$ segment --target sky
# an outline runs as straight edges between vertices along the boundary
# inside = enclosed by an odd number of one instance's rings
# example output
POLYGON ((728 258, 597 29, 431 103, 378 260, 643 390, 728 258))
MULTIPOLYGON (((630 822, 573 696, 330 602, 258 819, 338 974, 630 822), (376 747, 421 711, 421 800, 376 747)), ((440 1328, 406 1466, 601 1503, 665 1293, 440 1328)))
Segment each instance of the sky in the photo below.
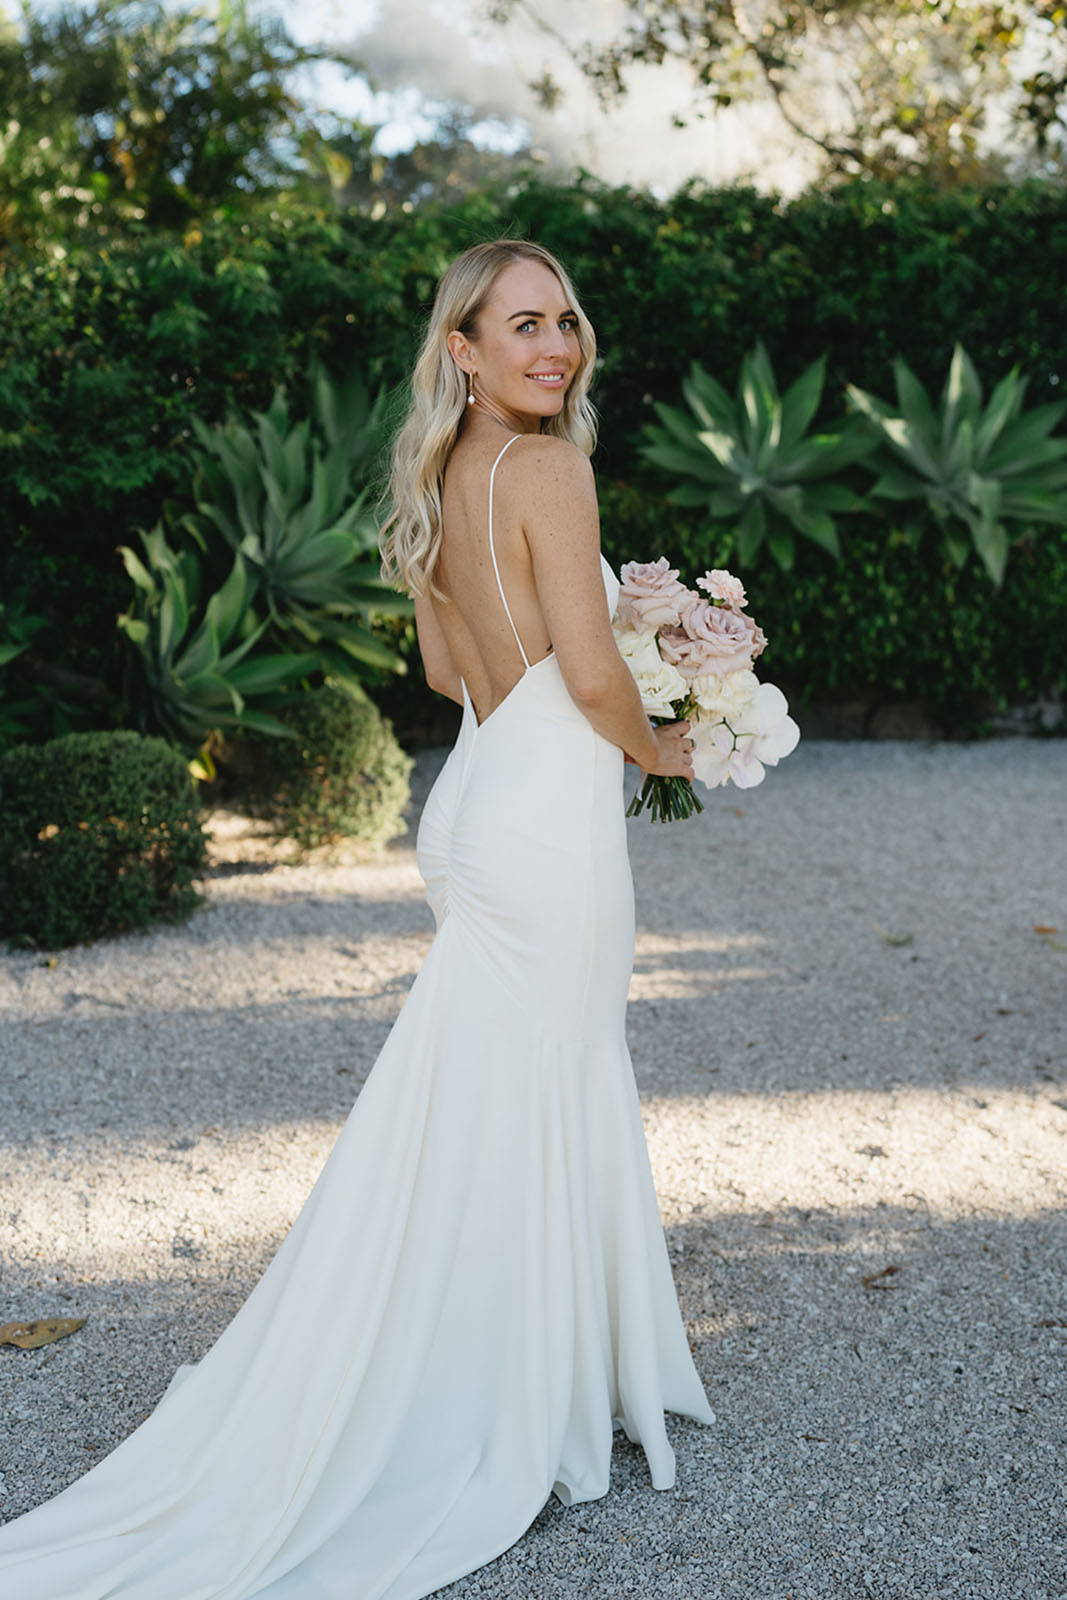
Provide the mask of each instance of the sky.
POLYGON ((497 148, 515 149, 528 137, 550 167, 583 166, 609 182, 640 185, 664 196, 694 173, 716 183, 739 179, 793 193, 813 176, 814 159, 784 127, 769 104, 722 111, 680 130, 671 126, 671 116, 694 104, 686 68, 674 63, 632 70, 629 93, 619 109, 603 113, 573 60, 566 39, 578 14, 582 39, 615 33, 624 8, 621 0, 584 0, 579 11, 572 0, 538 0, 530 8, 551 32, 520 16, 503 28, 484 22, 479 0, 282 0, 269 0, 255 9, 274 11, 301 42, 340 45, 364 62, 378 87, 377 95, 339 69, 322 66, 309 70, 310 91, 323 107, 385 124, 375 146, 388 154, 433 131, 433 106, 459 102, 478 118, 477 140, 497 148), (565 91, 561 106, 550 112, 540 106, 526 84, 547 67, 565 91))

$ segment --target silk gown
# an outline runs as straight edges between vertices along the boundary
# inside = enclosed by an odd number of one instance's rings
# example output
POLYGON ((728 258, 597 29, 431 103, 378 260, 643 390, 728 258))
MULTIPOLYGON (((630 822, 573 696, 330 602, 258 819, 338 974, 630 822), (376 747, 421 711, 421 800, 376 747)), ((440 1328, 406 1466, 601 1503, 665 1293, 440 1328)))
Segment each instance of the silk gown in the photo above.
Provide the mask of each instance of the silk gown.
MULTIPOLYGON (((507 606, 492 539, 492 481, 509 439, 490 472, 488 538, 500 593, 526 671, 480 726, 465 683, 461 729, 423 808, 415 846, 436 935, 383 1047, 300 1213, 246 1302, 198 1363, 179 1367, 150 1417, 80 1480, 0 1530, 0 1595, 28 1600, 419 1600, 491 1559, 518 1540, 553 1493, 567 1506, 606 1494, 614 1428, 642 1446, 654 1488, 672 1488, 676 1468, 663 1413, 715 1421, 684 1335, 623 1027, 634 951, 634 901, 625 830, 622 750, 599 735, 571 698, 553 653, 530 664, 507 606)), ((620 583, 602 556, 605 604, 613 612, 620 583)))

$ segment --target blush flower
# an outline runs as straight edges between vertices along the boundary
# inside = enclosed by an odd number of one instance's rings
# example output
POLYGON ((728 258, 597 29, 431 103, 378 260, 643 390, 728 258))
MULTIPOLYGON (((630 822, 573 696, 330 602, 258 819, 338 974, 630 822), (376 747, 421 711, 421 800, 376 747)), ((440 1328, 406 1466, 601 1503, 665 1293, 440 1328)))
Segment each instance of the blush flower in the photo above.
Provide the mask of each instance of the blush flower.
MULTIPOLYGON (((767 638, 752 619, 724 606, 694 596, 680 607, 679 618, 681 630, 699 649, 683 651, 684 658, 694 663, 696 672, 724 674, 750 668, 753 660, 765 647, 767 638)), ((672 659, 665 648, 664 655, 672 659)))
POLYGON ((722 600, 730 609, 739 610, 747 604, 745 590, 740 580, 724 569, 712 569, 696 580, 697 587, 705 590, 710 598, 722 600))
POLYGON ((615 616, 620 623, 637 631, 678 624, 680 604, 694 595, 678 579, 678 569, 670 568, 666 557, 660 557, 656 562, 627 562, 621 567, 619 596, 615 616))

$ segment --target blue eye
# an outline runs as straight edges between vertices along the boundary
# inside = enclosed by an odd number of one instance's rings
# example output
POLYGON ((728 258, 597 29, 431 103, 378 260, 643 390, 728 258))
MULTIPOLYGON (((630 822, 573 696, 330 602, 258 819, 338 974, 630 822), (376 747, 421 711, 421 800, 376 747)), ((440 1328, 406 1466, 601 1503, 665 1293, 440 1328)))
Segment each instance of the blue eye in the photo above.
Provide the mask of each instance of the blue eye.
MULTIPOLYGON (((575 317, 567 316, 560 319, 561 324, 569 324, 571 331, 576 331, 578 326, 578 319, 575 317)), ((528 320, 519 325, 517 329, 520 333, 527 327, 537 326, 533 318, 528 320)))

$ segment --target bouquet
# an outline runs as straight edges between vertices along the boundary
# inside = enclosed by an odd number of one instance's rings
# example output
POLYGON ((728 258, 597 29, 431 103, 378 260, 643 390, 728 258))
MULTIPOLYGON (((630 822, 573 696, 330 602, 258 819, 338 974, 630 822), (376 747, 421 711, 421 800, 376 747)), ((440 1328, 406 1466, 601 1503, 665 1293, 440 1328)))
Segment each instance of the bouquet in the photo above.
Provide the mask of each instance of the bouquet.
MULTIPOLYGON (((759 681, 751 667, 768 642, 762 630, 746 612, 746 593, 739 580, 723 569, 710 570, 695 581, 703 596, 685 587, 663 556, 655 562, 623 564, 620 593, 612 625, 618 647, 637 683, 644 708, 656 724, 689 719, 694 775, 710 789, 732 782, 741 788, 752 788, 764 779, 766 765, 775 765, 795 748, 800 735, 783 694, 774 684, 759 681)), ((649 774, 627 809, 626 816, 638 815, 647 803, 652 821, 678 820, 704 810, 688 779, 649 774)))

